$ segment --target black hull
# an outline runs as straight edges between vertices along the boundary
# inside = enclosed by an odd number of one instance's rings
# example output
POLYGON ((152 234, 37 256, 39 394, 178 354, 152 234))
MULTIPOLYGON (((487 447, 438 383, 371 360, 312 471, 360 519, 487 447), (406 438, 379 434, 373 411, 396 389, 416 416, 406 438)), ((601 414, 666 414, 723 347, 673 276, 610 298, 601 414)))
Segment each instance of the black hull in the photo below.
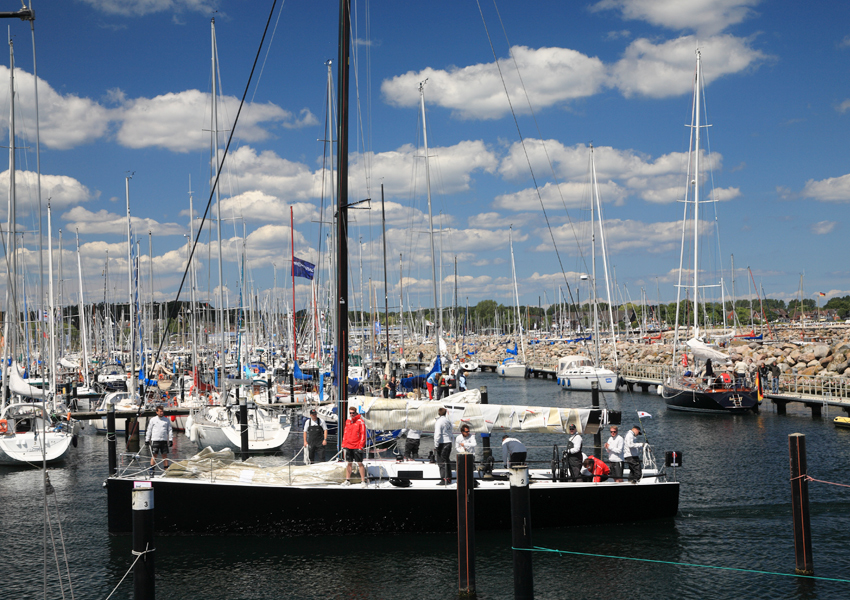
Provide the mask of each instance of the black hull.
POLYGON ((665 384, 663 396, 668 408, 675 410, 694 412, 721 413, 735 413, 758 412, 759 404, 755 391, 749 390, 714 390, 709 392, 697 389, 683 388, 671 388, 665 384))
MULTIPOLYGON (((333 486, 309 487, 272 486, 215 483, 171 479, 158 479, 153 482, 156 533, 270 535, 289 536, 327 534, 456 532, 457 492, 455 488, 368 488, 333 486)), ((679 482, 632 484, 625 483, 611 485, 565 484, 545 487, 542 483, 531 485, 531 504, 536 528, 634 521, 674 517, 678 511, 679 482)), ((476 489, 476 529, 510 529, 510 497, 508 481, 495 489, 476 489)), ((113 534, 130 533, 132 528, 131 491, 135 482, 131 479, 109 478, 107 482, 109 532, 113 534)))

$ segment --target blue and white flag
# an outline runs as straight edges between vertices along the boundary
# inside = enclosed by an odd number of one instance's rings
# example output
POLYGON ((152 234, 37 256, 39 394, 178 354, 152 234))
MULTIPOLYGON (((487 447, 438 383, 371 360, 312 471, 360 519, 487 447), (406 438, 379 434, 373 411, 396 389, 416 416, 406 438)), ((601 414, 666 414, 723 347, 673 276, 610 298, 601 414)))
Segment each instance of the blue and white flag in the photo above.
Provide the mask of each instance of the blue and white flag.
POLYGON ((292 277, 302 277, 312 281, 314 277, 315 265, 293 256, 292 269, 292 277))

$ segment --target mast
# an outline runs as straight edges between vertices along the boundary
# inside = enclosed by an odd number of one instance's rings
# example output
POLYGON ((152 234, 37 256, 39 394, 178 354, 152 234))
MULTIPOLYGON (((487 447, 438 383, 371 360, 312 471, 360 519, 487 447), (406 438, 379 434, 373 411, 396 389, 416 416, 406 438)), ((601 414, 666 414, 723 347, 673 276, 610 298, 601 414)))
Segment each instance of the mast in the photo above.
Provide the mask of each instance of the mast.
POLYGON ((133 288, 133 275, 132 240, 129 189, 129 182, 133 175, 132 172, 129 176, 125 177, 125 191, 126 201, 127 223, 128 255, 128 313, 129 335, 128 347, 130 351, 130 374, 128 382, 128 391, 132 399, 135 394, 136 385, 135 370, 135 349, 134 345, 135 337, 135 322, 133 288))
POLYGON ((429 225, 429 234, 431 254, 432 278, 435 313, 435 319, 437 324, 436 339, 437 356, 441 355, 440 341, 442 334, 442 314, 440 298, 438 297, 435 248, 431 194, 430 173, 425 107, 424 94, 424 86, 427 80, 420 82, 419 88, 420 96, 420 106, 422 119, 425 166, 429 225))
POLYGON ((403 290, 403 272, 402 255, 400 252, 399 259, 399 264, 400 280, 399 278, 400 306, 400 347, 401 355, 404 359, 404 325, 403 290))
POLYGON ((86 317, 84 311, 83 280, 78 229, 76 232, 76 240, 79 290, 78 299, 78 312, 79 328, 81 335, 81 342, 83 358, 82 370, 86 387, 90 387, 88 367, 87 334, 86 336, 86 317))
POLYGON ((391 369, 390 356, 389 322, 388 307, 387 263, 385 214, 384 197, 384 188, 382 182, 381 187, 381 199, 382 221, 383 255, 384 277, 385 314, 386 324, 385 331, 386 343, 386 357, 387 365, 385 370, 388 374, 391 369))
POLYGON ((699 180, 700 172, 699 168, 700 146, 700 102, 701 56, 699 49, 697 53, 695 88, 695 105, 694 109, 695 121, 695 137, 694 152, 695 175, 693 183, 694 189, 694 228, 693 232, 694 244, 694 297, 693 301, 694 315, 694 337, 699 338, 698 312, 699 300, 699 286, 698 282, 699 276, 698 266, 699 262, 698 252, 699 202, 699 180))
POLYGON ((338 394, 337 399, 340 430, 337 441, 340 446, 343 436, 345 419, 348 409, 346 380, 348 371, 348 221, 347 213, 348 203, 348 124, 350 28, 350 0, 340 0, 338 62, 338 117, 337 130, 338 152, 337 243, 337 311, 338 315, 336 344, 337 352, 337 376, 338 394))
POLYGON ((49 369, 46 370, 46 375, 50 376, 50 384, 49 388, 51 397, 55 399, 56 389, 56 377, 53 376, 56 362, 55 314, 55 304, 53 282, 52 230, 51 219, 51 206, 48 200, 47 211, 48 245, 48 293, 49 325, 48 329, 49 337, 49 369))
POLYGON ((526 359, 524 338, 522 328, 522 322, 519 307, 519 303, 517 281, 516 275, 514 255, 512 243, 512 224, 509 229, 509 241, 511 254, 512 274, 514 283, 515 293, 517 324, 519 331, 521 343, 521 348, 523 359, 523 364, 526 364, 526 359))
MULTIPOLYGON (((219 380, 221 392, 221 403, 226 403, 227 390, 226 385, 227 380, 225 371, 226 363, 224 300, 223 257, 222 245, 220 185, 216 185, 216 217, 218 240, 218 272, 219 280, 218 307, 220 342, 219 346, 220 356, 220 373, 219 380)), ((217 103, 217 49, 215 29, 215 19, 211 18, 212 88, 212 122, 211 127, 213 142, 215 171, 213 175, 213 181, 218 180, 220 166, 219 161, 217 103)))

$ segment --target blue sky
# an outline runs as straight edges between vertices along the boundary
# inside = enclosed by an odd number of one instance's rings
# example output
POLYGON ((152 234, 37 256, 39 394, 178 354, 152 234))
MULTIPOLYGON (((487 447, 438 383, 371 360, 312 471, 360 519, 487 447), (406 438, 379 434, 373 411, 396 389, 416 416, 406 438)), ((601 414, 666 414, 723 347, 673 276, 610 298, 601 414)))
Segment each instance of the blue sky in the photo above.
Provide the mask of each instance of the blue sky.
MULTIPOLYGON (((728 294, 731 289, 730 255, 734 254, 737 297, 748 295, 747 266, 768 297, 793 299, 803 272, 805 296, 850 294, 844 244, 850 187, 847 141, 850 130, 850 7, 845 3, 742 0, 604 0, 597 2, 480 2, 470 2, 356 2, 356 59, 352 68, 351 201, 372 197, 372 210, 351 211, 352 291, 359 296, 361 253, 364 288, 383 279, 379 198, 382 181, 386 200, 390 305, 398 306, 400 253, 404 272, 405 304, 432 305, 418 85, 424 78, 435 224, 441 234, 444 305, 450 301, 456 255, 460 304, 491 298, 510 304, 513 290, 507 232, 512 224, 521 303, 549 303, 566 278, 572 287, 588 268, 588 144, 593 143, 611 261, 621 295, 638 302, 643 287, 650 301, 675 299, 688 142, 695 50, 702 54, 717 221, 706 228, 718 240, 728 294), (559 265, 534 186, 535 179, 562 259, 559 265), (517 118, 515 125, 492 53, 499 58, 517 118), (528 159, 519 144, 518 127, 527 145, 528 159)), ((142 254, 148 255, 148 231, 152 232, 155 299, 173 299, 185 263, 190 181, 196 214, 202 214, 210 189, 210 17, 215 17, 224 98, 219 128, 229 131, 269 12, 271 1, 203 0, 71 0, 59 3, 35 3, 43 202, 53 208, 54 245, 62 228, 66 300, 77 301, 73 232, 80 234, 87 301, 103 299, 102 273, 108 250, 112 297, 126 298, 125 176, 131 172, 131 211, 142 254)), ((278 6, 261 60, 262 72, 252 83, 222 180, 225 277, 232 305, 238 292, 238 260, 245 223, 249 279, 259 295, 269 293, 276 264, 278 291, 283 296, 290 252, 290 206, 295 216, 297 256, 325 265, 326 240, 319 240, 322 202, 322 164, 328 58, 336 60, 337 2, 288 0, 278 6)), ((18 162, 18 225, 25 233, 29 291, 34 289, 36 212, 32 47, 28 23, 9 20, 16 55, 18 162)), ((218 284, 215 239, 198 247, 200 298, 218 284)), ((0 67, 0 120, 8 140, 9 69, 0 67)), ((147 259, 142 261, 143 294, 150 293, 147 259)), ((7 0, 0 10, 17 10, 17 2, 7 0)), ((0 175, 0 186, 8 189, 8 169, 0 175)), ((299 306, 308 290, 299 279, 299 306)))

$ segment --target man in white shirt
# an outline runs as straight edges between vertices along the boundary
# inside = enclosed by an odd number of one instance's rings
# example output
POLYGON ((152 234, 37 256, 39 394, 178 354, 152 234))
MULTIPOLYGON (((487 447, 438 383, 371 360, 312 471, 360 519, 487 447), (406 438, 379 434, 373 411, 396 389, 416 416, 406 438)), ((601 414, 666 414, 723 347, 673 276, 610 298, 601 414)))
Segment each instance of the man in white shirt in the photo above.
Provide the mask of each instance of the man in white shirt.
POLYGON ((469 424, 463 424, 460 428, 460 432, 455 440, 455 451, 458 453, 473 453, 477 444, 475 435, 471 434, 471 430, 469 424))
POLYGON ((400 435, 406 438, 404 449, 404 456, 405 460, 414 460, 419 458, 418 454, 421 441, 421 433, 419 430, 411 429, 402 429, 400 435))
POLYGON ((155 410, 156 416, 149 421, 146 430, 146 443, 150 445, 151 450, 150 473, 153 476, 156 463, 155 458, 158 453, 161 456, 163 461, 162 465, 163 469, 168 469, 168 450, 173 444, 173 432, 170 418, 164 416, 164 410, 162 406, 157 406, 155 410))
POLYGON ((569 425, 568 450, 568 463, 571 481, 582 481, 582 463, 584 458, 582 451, 582 437, 578 434, 575 424, 569 425))
POLYGON ((624 440, 624 449, 625 463, 628 464, 630 471, 629 482, 635 484, 642 478, 642 465, 640 456, 640 452, 645 443, 635 441, 635 436, 641 434, 641 429, 637 426, 633 426, 627 433, 624 440))
POLYGON ((452 425, 447 416, 447 409, 441 406, 438 410, 438 417, 435 424, 434 438, 436 461, 440 466, 441 482, 437 485, 449 485, 452 481, 451 467, 449 462, 452 446, 452 425))
POLYGON ((624 448, 624 439, 618 435, 618 426, 612 425, 609 430, 611 436, 604 446, 608 453, 610 468, 610 476, 617 482, 622 482, 623 472, 624 448))

